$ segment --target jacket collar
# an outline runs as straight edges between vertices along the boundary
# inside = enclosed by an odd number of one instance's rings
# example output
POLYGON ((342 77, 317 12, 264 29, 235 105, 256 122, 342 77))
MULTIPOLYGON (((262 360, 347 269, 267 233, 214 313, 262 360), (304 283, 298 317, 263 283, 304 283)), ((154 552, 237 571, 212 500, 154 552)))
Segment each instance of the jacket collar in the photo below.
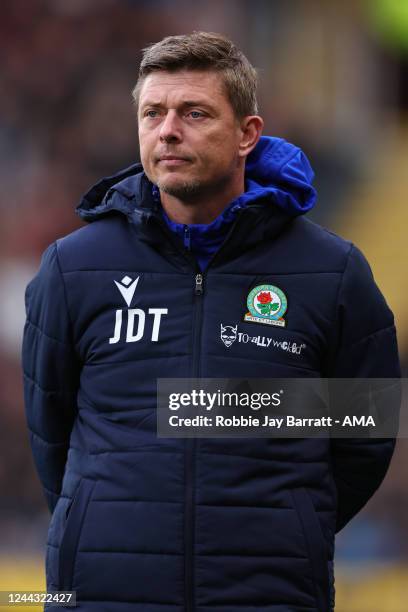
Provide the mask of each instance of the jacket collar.
MULTIPOLYGON (((262 137, 257 146, 248 158, 246 165, 246 181, 250 188, 236 200, 238 209, 233 227, 227 238, 228 248, 223 247, 217 256, 217 260, 247 250, 263 240, 274 238, 296 217, 307 212, 315 205, 316 193, 312 185, 314 174, 304 153, 297 147, 279 138, 262 137)), ((141 164, 135 164, 114 175, 104 178, 88 191, 77 208, 77 212, 85 221, 92 222, 108 214, 117 213, 124 214, 136 229, 141 239, 152 244, 162 251, 164 235, 170 236, 172 232, 167 228, 160 211, 160 203, 155 200, 152 194, 152 185, 144 173, 141 164)))

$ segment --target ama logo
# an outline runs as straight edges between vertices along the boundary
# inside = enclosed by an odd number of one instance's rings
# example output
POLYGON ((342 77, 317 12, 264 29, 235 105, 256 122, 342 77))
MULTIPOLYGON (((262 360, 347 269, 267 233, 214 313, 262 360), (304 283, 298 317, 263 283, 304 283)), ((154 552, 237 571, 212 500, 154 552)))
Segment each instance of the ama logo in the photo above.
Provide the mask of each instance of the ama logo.
POLYGON ((162 315, 168 314, 168 308, 149 308, 147 312, 139 308, 130 308, 140 276, 133 280, 127 275, 119 281, 114 281, 127 305, 128 309, 116 309, 115 324, 113 336, 109 338, 109 344, 115 344, 120 341, 122 334, 122 327, 126 327, 125 338, 125 343, 137 342, 143 338, 145 329, 146 316, 153 315, 153 324, 152 328, 151 341, 157 342, 159 338, 161 319, 162 315), (123 319, 127 319, 126 323, 123 319))

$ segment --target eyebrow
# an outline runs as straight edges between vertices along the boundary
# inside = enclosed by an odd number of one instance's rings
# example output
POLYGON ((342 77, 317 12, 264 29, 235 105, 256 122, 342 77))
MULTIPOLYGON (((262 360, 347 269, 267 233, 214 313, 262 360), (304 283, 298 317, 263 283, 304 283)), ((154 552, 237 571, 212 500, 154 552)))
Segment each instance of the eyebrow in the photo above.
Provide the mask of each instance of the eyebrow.
MULTIPOLYGON (((185 107, 189 108, 190 107, 195 107, 197 106, 206 108, 215 111, 214 107, 209 103, 202 100, 187 100, 180 103, 181 108, 185 107)), ((148 100, 142 104, 141 108, 151 107, 160 108, 164 106, 159 102, 149 102, 148 100)))
POLYGON ((201 100, 190 100, 192 101, 187 100, 182 103, 181 106, 204 106, 210 108, 212 108, 211 104, 208 103, 201 100))

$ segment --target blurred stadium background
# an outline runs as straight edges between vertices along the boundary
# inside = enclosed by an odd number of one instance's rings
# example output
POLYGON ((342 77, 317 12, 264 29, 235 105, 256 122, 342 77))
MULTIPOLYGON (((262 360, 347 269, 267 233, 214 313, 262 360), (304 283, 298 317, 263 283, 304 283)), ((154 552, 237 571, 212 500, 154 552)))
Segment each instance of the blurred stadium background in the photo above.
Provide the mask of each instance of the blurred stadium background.
MULTIPOLYGON (((181 0, 2 0, 0 24, 0 321, 0 590, 44 588, 43 555, 49 517, 33 466, 25 427, 19 358, 24 313, 23 296, 25 285, 35 272, 41 253, 51 241, 81 225, 72 212, 80 196, 97 178, 133 163, 138 158, 137 127, 129 93, 136 79, 141 48, 167 35, 202 29, 226 33, 241 46, 261 73, 260 101, 267 134, 281 136, 303 147, 315 167, 319 201, 312 218, 358 244, 370 261, 376 278, 395 314, 405 377, 408 353, 408 205, 408 0, 209 0, 198 3, 181 0)), ((385 482, 373 500, 337 538, 337 612, 402 612, 408 610, 408 534, 407 439, 401 439, 385 482)))

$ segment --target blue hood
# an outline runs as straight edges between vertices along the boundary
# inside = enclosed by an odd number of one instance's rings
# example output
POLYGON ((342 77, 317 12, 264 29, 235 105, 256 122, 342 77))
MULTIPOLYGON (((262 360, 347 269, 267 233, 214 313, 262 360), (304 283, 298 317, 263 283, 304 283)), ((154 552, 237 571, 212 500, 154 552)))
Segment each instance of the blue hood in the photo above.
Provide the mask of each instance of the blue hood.
POLYGON ((246 165, 246 192, 236 201, 245 203, 250 200, 269 196, 273 202, 291 216, 307 213, 315 204, 317 196, 316 192, 312 185, 314 173, 308 160, 302 150, 281 138, 262 136, 256 147, 248 157, 246 165))
MULTIPOLYGON (((307 158, 301 149, 281 138, 262 136, 259 142, 253 151, 248 157, 246 165, 245 181, 246 191, 234 201, 234 207, 240 208, 260 198, 270 200, 287 214, 293 217, 306 213, 316 204, 316 192, 312 185, 314 173, 307 158)), ((85 194, 77 208, 77 214, 86 221, 93 221, 100 215, 106 214, 112 210, 120 210, 126 214, 134 210, 134 196, 140 193, 140 184, 141 178, 146 179, 141 164, 135 164, 112 176, 102 179, 85 194), (126 200, 111 197, 115 191, 125 196, 126 200)))

